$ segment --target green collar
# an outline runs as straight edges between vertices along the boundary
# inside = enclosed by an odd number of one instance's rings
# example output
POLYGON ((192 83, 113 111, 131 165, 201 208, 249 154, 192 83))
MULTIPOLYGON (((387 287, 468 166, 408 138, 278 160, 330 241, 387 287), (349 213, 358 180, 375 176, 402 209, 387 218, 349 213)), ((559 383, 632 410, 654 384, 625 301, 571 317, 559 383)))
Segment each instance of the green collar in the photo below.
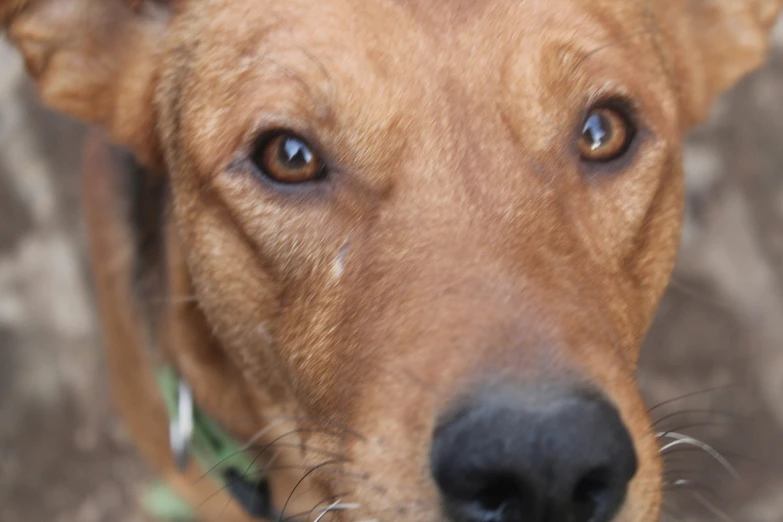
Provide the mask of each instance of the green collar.
POLYGON ((171 366, 161 367, 157 373, 157 381, 171 420, 171 438, 172 450, 180 467, 184 468, 192 457, 205 474, 218 484, 219 488, 227 490, 233 498, 252 517, 262 519, 273 519, 275 515, 271 502, 267 481, 255 459, 251 460, 246 454, 247 447, 241 445, 220 427, 218 423, 196 405, 193 400, 191 391, 171 366))

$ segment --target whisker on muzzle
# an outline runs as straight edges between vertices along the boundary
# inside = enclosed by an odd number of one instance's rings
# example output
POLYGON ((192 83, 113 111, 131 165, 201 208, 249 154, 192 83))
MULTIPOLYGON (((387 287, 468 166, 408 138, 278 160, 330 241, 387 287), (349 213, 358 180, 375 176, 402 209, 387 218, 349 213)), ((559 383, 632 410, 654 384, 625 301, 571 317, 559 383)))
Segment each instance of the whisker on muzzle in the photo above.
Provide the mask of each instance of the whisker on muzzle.
MULTIPOLYGON (((735 481, 741 481, 740 473, 729 458, 734 459, 735 455, 731 452, 719 450, 713 445, 692 434, 694 428, 712 428, 720 430, 732 429, 734 425, 747 423, 749 418, 741 413, 710 407, 681 409, 679 404, 689 399, 706 397, 713 403, 713 394, 740 386, 736 384, 725 384, 685 394, 656 404, 648 409, 649 414, 655 413, 667 406, 676 404, 679 410, 661 415, 653 415, 653 426, 656 430, 656 438, 662 442, 659 451, 665 462, 663 491, 667 494, 684 494, 680 507, 707 511, 707 519, 722 522, 733 522, 730 516, 716 504, 715 500, 720 498, 719 493, 715 490, 713 482, 716 478, 707 474, 711 462, 719 465, 729 478, 735 481), (698 462, 687 456, 681 458, 679 455, 695 452, 706 456, 709 461, 698 462)), ((665 519, 684 520, 689 519, 665 504, 663 508, 666 513, 665 519)))
POLYGON ((293 497, 297 490, 307 478, 317 471, 328 466, 343 463, 342 461, 326 461, 309 469, 296 483, 289 494, 280 512, 277 522, 283 522, 285 519, 285 512, 293 497))
MULTIPOLYGON (((382 516, 385 514, 389 514, 395 517, 393 520, 398 520, 402 517, 409 516, 413 509, 421 508, 432 504, 432 498, 422 498, 405 502, 391 506, 383 507, 369 510, 361 509, 360 513, 364 517, 373 517, 382 516)), ((376 518, 362 518, 359 522, 378 522, 382 519, 376 518)))
POLYGON ((313 522, 321 521, 326 515, 333 512, 360 509, 361 505, 354 503, 342 503, 341 497, 345 495, 333 495, 321 501, 308 511, 289 516, 282 520, 282 522, 290 522, 297 519, 305 517, 308 519, 314 515, 317 516, 313 522), (320 507, 327 502, 333 502, 326 507, 320 507))
POLYGON ((666 415, 656 420, 652 425, 656 427, 669 420, 690 415, 698 415, 712 417, 716 417, 721 420, 727 422, 749 421, 749 418, 738 413, 720 410, 708 409, 686 409, 666 415))
POLYGON ((720 391, 727 390, 731 388, 738 388, 740 385, 733 383, 715 386, 681 395, 658 403, 648 408, 648 414, 651 414, 655 411, 663 407, 691 398, 708 395, 720 391))
MULTIPOLYGON (((253 481, 260 481, 266 477, 270 472, 281 471, 289 471, 308 470, 300 482, 309 474, 317 469, 323 473, 336 475, 339 479, 353 480, 353 482, 366 480, 365 477, 338 469, 327 469, 326 466, 337 462, 333 461, 326 461, 315 466, 299 465, 293 465, 271 466, 260 470, 256 473, 246 475, 244 474, 232 478, 226 479, 224 484, 218 488, 198 504, 197 508, 201 507, 221 493, 230 490, 233 485, 236 485, 246 480, 253 481)), ((321 502, 333 500, 338 497, 346 497, 347 493, 332 496, 321 502)), ((289 518, 301 517, 309 513, 302 513, 289 518)), ((226 507, 233 501, 230 497, 226 503, 226 507)), ((340 480, 336 480, 335 482, 340 482, 340 480)))
POLYGON ((321 512, 317 517, 314 522, 319 522, 328 513, 340 510, 358 509, 361 506, 357 504, 341 504, 339 500, 334 503, 321 512))
POLYGON ((693 437, 676 432, 661 432, 656 435, 659 439, 673 439, 673 441, 662 446, 660 450, 660 455, 665 455, 668 450, 674 447, 684 445, 682 444, 693 446, 700 449, 709 455, 723 467, 734 479, 739 480, 741 479, 740 475, 731 463, 718 451, 708 444, 693 437))
POLYGON ((320 454, 338 459, 345 458, 340 455, 330 451, 312 447, 304 443, 287 443, 281 442, 283 439, 294 434, 306 432, 307 433, 321 433, 316 430, 310 430, 298 428, 285 433, 268 443, 263 445, 255 446, 256 437, 252 439, 238 450, 229 454, 203 473, 196 482, 199 482, 227 461, 236 456, 254 449, 260 449, 249 465, 245 473, 247 473, 256 463, 269 449, 282 447, 298 449, 320 454))
POLYGON ((716 491, 705 484, 694 480, 680 478, 676 480, 669 482, 664 485, 664 491, 702 491, 715 496, 716 491))

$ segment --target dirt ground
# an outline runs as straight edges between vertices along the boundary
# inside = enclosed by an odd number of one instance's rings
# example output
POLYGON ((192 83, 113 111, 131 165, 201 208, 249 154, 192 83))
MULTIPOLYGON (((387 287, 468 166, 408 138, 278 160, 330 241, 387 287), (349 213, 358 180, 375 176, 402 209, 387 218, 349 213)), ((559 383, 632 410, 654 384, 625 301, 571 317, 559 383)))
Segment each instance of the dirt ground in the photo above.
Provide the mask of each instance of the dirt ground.
MULTIPOLYGON (((687 433, 717 449, 736 469, 737 474, 697 447, 672 447, 667 458, 667 481, 684 487, 668 490, 664 520, 760 522, 783 522, 783 27, 780 23, 771 63, 723 98, 710 122, 690 136, 686 158, 689 212, 680 263, 645 346, 639 378, 660 430, 687 433), (699 391, 703 392, 670 402, 663 402, 699 391)), ((40 108, 22 75, 18 58, 0 42, 0 522, 126 522, 145 521, 138 502, 149 478, 111 407, 84 253, 84 238, 78 210, 79 149, 83 128, 40 108)))

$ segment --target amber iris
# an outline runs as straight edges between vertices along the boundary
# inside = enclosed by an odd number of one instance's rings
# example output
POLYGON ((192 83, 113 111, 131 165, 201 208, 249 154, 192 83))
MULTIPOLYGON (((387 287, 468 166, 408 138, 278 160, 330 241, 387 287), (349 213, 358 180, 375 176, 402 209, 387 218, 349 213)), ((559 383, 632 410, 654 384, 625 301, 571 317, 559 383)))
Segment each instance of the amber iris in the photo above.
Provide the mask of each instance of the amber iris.
POLYGON ((277 132, 271 134, 260 141, 253 157, 253 162, 262 174, 273 180, 281 183, 292 184, 302 183, 322 178, 325 172, 324 163, 305 140, 295 134, 287 132, 277 132))
POLYGON ((584 122, 578 145, 580 154, 583 160, 595 162, 607 162, 622 156, 627 150, 632 140, 634 131, 628 117, 620 111, 612 108, 602 107, 591 110, 584 122))

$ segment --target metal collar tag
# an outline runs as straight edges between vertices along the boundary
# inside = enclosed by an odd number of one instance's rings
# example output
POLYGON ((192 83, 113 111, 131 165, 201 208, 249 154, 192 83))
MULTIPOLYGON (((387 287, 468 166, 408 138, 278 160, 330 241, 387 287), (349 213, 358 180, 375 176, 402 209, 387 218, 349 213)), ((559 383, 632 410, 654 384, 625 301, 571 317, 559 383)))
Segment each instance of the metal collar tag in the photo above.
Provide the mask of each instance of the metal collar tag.
POLYGON ((264 471, 259 466, 256 459, 251 459, 245 454, 249 448, 239 444, 196 404, 191 387, 177 375, 173 368, 167 366, 159 369, 157 376, 159 386, 169 414, 169 438, 171 450, 177 467, 180 471, 185 471, 193 458, 202 469, 205 475, 212 478, 220 488, 230 493, 235 501, 252 517, 262 519, 274 519, 278 517, 271 504, 271 496, 264 471))

